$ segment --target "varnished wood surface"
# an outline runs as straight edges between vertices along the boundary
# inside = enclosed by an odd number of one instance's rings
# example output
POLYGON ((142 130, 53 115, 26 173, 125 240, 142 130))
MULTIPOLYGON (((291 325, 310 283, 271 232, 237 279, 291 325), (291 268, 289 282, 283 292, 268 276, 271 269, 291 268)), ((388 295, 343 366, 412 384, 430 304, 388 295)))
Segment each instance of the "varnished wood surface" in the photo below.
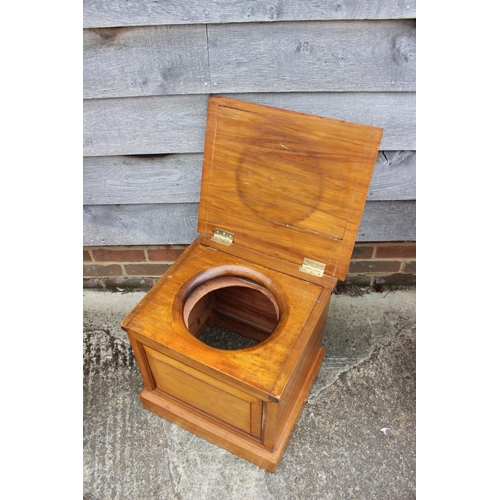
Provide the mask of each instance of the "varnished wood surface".
POLYGON ((274 439, 275 447, 279 454, 278 462, 288 443, 307 397, 317 376, 325 352, 323 348, 317 348, 309 358, 301 377, 293 386, 295 391, 290 397, 289 401, 283 401, 284 404, 268 403, 267 406, 274 406, 276 409, 275 413, 276 417, 274 423, 273 429, 277 434, 270 436, 270 440, 274 439), (281 410, 284 410, 280 419, 281 410))
POLYGON ((149 348, 145 347, 150 367, 151 366, 157 389, 222 421, 256 437, 260 437, 261 423, 261 410, 262 402, 256 398, 250 396, 244 392, 210 377, 149 348), (257 405, 256 411, 252 410, 252 405, 257 405), (256 416, 256 422, 251 421, 256 416))
POLYGON ((191 406, 158 391, 144 389, 140 394, 141 401, 146 408, 156 413, 162 417, 194 433, 248 461, 271 472, 276 472, 277 467, 285 451, 302 408, 319 370, 324 353, 324 349, 317 349, 305 369, 285 412, 285 417, 278 428, 279 403, 265 403, 267 416, 264 423, 262 443, 233 430, 206 414, 200 412, 191 406))
MULTIPOLYGON (((303 281, 305 274, 300 269, 298 265, 285 260, 280 259, 267 253, 260 252, 254 249, 234 243, 229 247, 215 241, 208 235, 201 235, 196 239, 196 243, 210 247, 222 253, 237 257, 249 262, 260 264, 269 269, 275 270, 287 275, 297 277, 303 281)), ((312 275, 307 275, 307 281, 328 289, 333 290, 337 284, 337 279, 332 277, 327 274, 324 274, 320 277, 312 275)))
POLYGON ((276 383, 294 350, 299 337, 312 335, 312 327, 304 329, 312 309, 321 305, 317 301, 322 291, 322 287, 202 245, 193 244, 180 258, 123 322, 123 328, 149 340, 159 351, 176 358, 180 363, 188 360, 192 367, 222 381, 233 380, 241 385, 241 389, 267 400, 280 397, 286 383, 286 374, 276 383), (250 279, 266 286, 278 302, 280 310, 280 321, 273 333, 266 341, 246 349, 235 351, 220 351, 207 346, 195 338, 184 325, 183 304, 188 295, 199 285, 220 275, 237 276, 250 279))
POLYGON ((186 326, 198 339, 206 327, 219 326, 227 329, 241 336, 260 342, 268 338, 276 326, 279 319, 279 306, 271 292, 265 287, 252 281, 233 276, 222 276, 205 282, 193 291, 187 298, 183 307, 183 319, 186 326))
POLYGON ((221 23, 325 20, 414 18, 416 14, 416 0, 408 0, 404 2, 395 2, 391 0, 375 0, 368 2, 363 0, 313 2, 309 0, 289 0, 282 2, 263 0, 250 1, 246 0, 198 0, 187 2, 183 0, 170 0, 166 2, 145 2, 141 0, 83 0, 83 23, 85 28, 100 27, 152 25, 165 24, 202 24, 221 23))
POLYGON ((302 114, 225 98, 212 96, 209 101, 198 230, 202 234, 211 235, 216 227, 233 233, 235 243, 301 266, 305 258, 326 264, 325 273, 342 280, 345 276, 365 202, 383 131, 378 128, 302 114))
POLYGON ((281 449, 272 452, 264 448, 262 444, 222 425, 217 421, 178 400, 169 397, 157 391, 149 391, 143 390, 140 394, 140 398, 145 408, 197 435, 220 447, 271 472, 275 472, 282 453, 281 449))

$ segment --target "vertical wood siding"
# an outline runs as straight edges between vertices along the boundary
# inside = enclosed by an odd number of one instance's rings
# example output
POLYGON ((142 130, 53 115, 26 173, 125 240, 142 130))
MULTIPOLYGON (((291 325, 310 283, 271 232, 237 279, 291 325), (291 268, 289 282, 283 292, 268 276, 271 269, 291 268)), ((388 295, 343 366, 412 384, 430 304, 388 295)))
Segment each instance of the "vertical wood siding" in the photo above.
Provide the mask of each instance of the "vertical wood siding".
POLYGON ((113 0, 105 2, 84 0, 84 148, 83 173, 84 245, 188 244, 195 237, 208 95, 212 93, 292 110, 383 127, 384 135, 357 241, 415 240, 416 158, 415 92, 416 86, 415 2, 374 1, 228 1, 160 2, 113 0))

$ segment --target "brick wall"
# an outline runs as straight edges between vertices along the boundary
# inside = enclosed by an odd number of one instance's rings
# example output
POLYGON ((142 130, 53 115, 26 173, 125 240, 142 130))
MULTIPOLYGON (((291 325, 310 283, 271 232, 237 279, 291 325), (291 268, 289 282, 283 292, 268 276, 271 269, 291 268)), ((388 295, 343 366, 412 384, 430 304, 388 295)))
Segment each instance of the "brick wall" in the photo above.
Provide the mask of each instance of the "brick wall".
MULTIPOLYGON (((165 246, 96 247, 83 247, 83 266, 84 288, 136 288, 149 289, 181 254, 188 245, 169 245, 165 246)), ((416 285, 416 246, 415 242, 361 243, 355 245, 345 284, 362 286, 387 285, 416 285)))

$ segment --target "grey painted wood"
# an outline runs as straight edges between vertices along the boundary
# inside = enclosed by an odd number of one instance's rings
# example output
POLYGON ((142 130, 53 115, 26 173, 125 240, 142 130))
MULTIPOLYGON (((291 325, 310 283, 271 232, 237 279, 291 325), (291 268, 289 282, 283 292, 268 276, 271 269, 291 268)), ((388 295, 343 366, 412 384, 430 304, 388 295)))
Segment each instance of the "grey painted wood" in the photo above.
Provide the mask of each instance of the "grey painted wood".
POLYGON ((83 108, 84 156, 90 156, 141 154, 156 154, 202 152, 203 148, 207 113, 207 96, 199 95, 187 96, 164 96, 135 98, 83 100, 83 108))
POLYGON ((85 27, 126 26, 137 25, 178 24, 244 22, 265 22, 299 20, 358 19, 375 19, 414 18, 416 14, 416 0, 399 1, 389 0, 330 0, 322 1, 300 0, 202 0, 191 1, 181 0, 157 1, 130 0, 83 0, 83 19, 85 27))
POLYGON ((416 241, 416 201, 375 201, 366 203, 357 237, 357 241, 364 242, 371 241, 375 242, 384 241, 416 241))
POLYGON ((179 26, 157 26, 84 30, 84 98, 97 98, 232 92, 411 91, 415 90, 415 21, 337 22, 321 22, 260 24, 228 24, 205 27, 201 25, 179 26))
POLYGON ((114 28, 84 30, 84 152, 84 245, 189 244, 196 236, 197 216, 208 93, 218 93, 240 99, 303 112, 384 127, 384 135, 357 241, 416 240, 415 216, 415 22, 415 2, 340 0, 331 2, 287 1, 198 0, 193 2, 147 2, 114 0, 100 2, 84 1, 85 26, 118 26, 114 28), (286 21, 271 24, 252 21, 286 21), (148 157, 126 155, 153 155, 148 157))
POLYGON ((93 29, 83 30, 83 82, 84 98, 99 98, 129 96, 206 93, 210 79, 208 61, 206 26, 200 25, 188 26, 158 26, 123 28, 93 29))
POLYGON ((286 92, 307 91, 311 92, 352 91, 414 91, 416 74, 415 39, 415 22, 411 20, 390 21, 361 21, 258 24, 232 24, 208 26, 210 60, 211 90, 219 92, 286 92))
MULTIPOLYGON (((157 156, 147 158, 132 156, 91 157, 84 158, 83 167, 83 205, 177 203, 195 203, 199 202, 203 154, 194 154, 157 156)), ((416 194, 415 180, 416 176, 414 151, 379 152, 367 200, 415 200, 416 194)))
POLYGON ((198 204, 154 204, 150 205, 112 205, 90 206, 84 207, 83 230, 83 246, 112 245, 138 245, 161 244, 184 244, 189 243, 195 239, 197 235, 198 204))
POLYGON ((83 163, 83 201, 84 205, 165 203, 182 203, 199 202, 203 154, 185 154, 148 157, 125 156, 101 157, 85 157, 83 163))
MULTIPOLYGON (((105 205, 84 207, 83 230, 83 246, 120 245, 188 244, 197 237, 197 220, 198 204, 155 204, 153 205, 105 205)), ((380 202, 367 202, 358 234, 357 241, 414 241, 416 237, 416 219, 415 202, 410 201, 380 202)))
POLYGON ((416 200, 416 151, 381 151, 378 156, 371 182, 367 200, 372 201, 405 200, 416 200))
MULTIPOLYGON (((198 153, 203 152, 208 95, 189 95, 185 96, 157 96, 134 98, 84 100, 83 126, 84 136, 83 152, 85 156, 100 156, 145 154, 198 153)), ((262 94, 225 94, 229 97, 307 113, 377 126, 385 128, 380 150, 416 150, 415 92, 368 93, 284 93, 262 94)))

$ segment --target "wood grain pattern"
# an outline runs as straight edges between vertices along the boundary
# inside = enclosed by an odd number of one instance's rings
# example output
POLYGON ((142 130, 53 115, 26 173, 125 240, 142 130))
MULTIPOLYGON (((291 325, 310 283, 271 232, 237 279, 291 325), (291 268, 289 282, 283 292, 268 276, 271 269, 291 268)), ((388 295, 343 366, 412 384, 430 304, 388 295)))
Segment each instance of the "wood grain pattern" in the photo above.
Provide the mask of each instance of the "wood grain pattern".
POLYGON ((204 139, 208 94, 218 94, 280 108, 382 127, 384 134, 369 193, 364 234, 396 240, 410 233, 415 240, 414 205, 398 204, 415 199, 416 102, 415 95, 415 1, 376 0, 372 2, 335 0, 320 2, 304 0, 212 0, 143 2, 138 0, 84 0, 84 146, 84 241, 138 243, 166 239, 174 243, 189 243, 197 233, 193 225, 196 216, 204 139), (171 155, 162 158, 134 159, 127 155, 171 155), (397 209, 402 209, 402 223, 393 224, 397 209), (141 223, 152 224, 151 228, 140 227, 141 223), (383 205, 370 206, 376 200, 383 205))
MULTIPOLYGON (((140 336, 148 344, 157 346, 156 350, 237 389, 256 396, 264 401, 278 401, 286 384, 286 376, 282 383, 276 384, 285 367, 290 370, 288 359, 295 351, 298 338, 309 338, 313 332, 314 326, 307 323, 313 309, 323 307, 323 302, 318 303, 318 298, 325 288, 303 280, 304 274, 300 273, 302 279, 282 273, 258 263, 251 263, 243 259, 199 244, 195 242, 174 264, 158 282, 158 286, 144 297, 138 311, 134 309, 121 324, 124 329, 140 336), (245 349, 226 351, 212 348, 199 341, 185 328, 182 304, 193 289, 211 279, 226 275, 249 279, 265 286, 274 296, 279 304, 280 320, 269 340, 245 349)), ((325 278, 325 283, 332 282, 325 278)))
POLYGON ((406 200, 416 200, 416 151, 381 151, 378 156, 367 199, 369 201, 406 200))
POLYGON ((145 347, 146 355, 158 389, 167 394, 247 433, 260 437, 260 413, 259 409, 262 405, 261 401, 229 385, 216 380, 184 364, 178 362, 152 349, 145 347), (252 417, 255 413, 259 417, 257 422, 252 422, 252 417), (257 412, 252 410, 252 405, 258 405, 257 412))
POLYGON ((234 241, 244 246, 301 266, 305 257, 326 264, 325 274, 343 279, 348 265, 365 202, 383 131, 379 128, 304 114, 211 95, 209 103, 198 225, 199 233, 211 235, 216 227, 234 233, 234 241))
POLYGON ((139 0, 83 0, 83 17, 84 27, 128 26, 170 24, 224 23, 232 22, 263 22, 307 20, 386 19, 414 18, 416 14, 416 0, 408 0, 404 2, 395 2, 391 0, 375 0, 368 2, 361 0, 330 0, 318 2, 307 0, 289 0, 285 2, 276 0, 198 0, 187 2, 183 0, 174 0, 155 2, 147 2, 139 0))
POLYGON ((362 21, 259 24, 227 24, 204 27, 200 25, 115 28, 84 30, 84 98, 101 98, 160 95, 240 92, 401 91, 415 91, 415 21, 383 21, 367 22, 362 21))
POLYGON ((190 95, 188 96, 170 96, 114 99, 92 99, 83 101, 83 144, 84 156, 156 154, 199 152, 203 150, 203 139, 205 131, 207 96, 190 95))
MULTIPOLYGON (((192 1, 84 0, 84 32, 84 246, 190 244, 201 231, 209 233, 219 221, 236 229, 236 242, 230 248, 210 241, 210 234, 198 237, 122 323, 130 338, 146 386, 140 397, 147 408, 271 472, 275 470, 322 360, 321 339, 332 288, 345 273, 353 241, 415 240, 415 151, 416 147, 415 100, 415 1, 395 2, 390 0, 360 1, 198 0, 192 1), (329 176, 323 161, 328 152, 311 148, 314 126, 304 120, 301 132, 285 121, 267 131, 264 122, 259 125, 266 137, 250 137, 247 132, 256 123, 243 120, 244 127, 228 118, 231 131, 222 141, 222 156, 213 153, 210 138, 205 149, 208 95, 216 94, 298 112, 384 128, 379 157, 363 150, 361 136, 336 152, 336 161, 353 167, 329 176), (211 291, 208 312, 195 303, 187 321, 235 324, 239 332, 262 343, 244 350, 220 352, 195 338, 200 328, 185 329, 182 306, 192 291, 217 275, 252 281, 269 290, 275 302, 262 305, 246 292, 211 291), (310 257, 326 261, 328 274, 305 281, 298 264, 304 252, 310 257), (284 167, 279 158, 297 150, 296 134, 305 137, 307 155, 297 155, 284 167), (255 148, 258 162, 243 160, 240 142, 255 148), (368 159, 376 165, 372 181, 357 168, 368 159), (255 165, 272 167, 274 178, 265 180, 255 165), (209 168, 215 158, 219 168, 216 179, 210 179, 209 168), (198 204, 204 157, 202 205, 198 204), (283 149, 264 141, 278 137, 283 149), (313 158, 316 169, 301 171, 313 158), (271 320, 278 306, 280 319, 276 325, 271 320), (368 198, 360 221, 364 195, 368 198), (320 180, 310 177, 319 170, 320 180), (263 312, 265 321, 254 320, 263 312)), ((208 131, 215 123, 209 118, 208 131)))
POLYGON ((321 342, 334 282, 345 278, 383 132, 380 128, 295 112, 212 95, 209 100, 198 221, 200 235, 176 261, 122 323, 149 378, 144 382, 151 386, 151 376, 156 387, 141 391, 141 399, 145 407, 273 472, 283 452, 324 354, 321 342), (250 347, 232 350, 214 349, 199 340, 205 324, 234 327, 234 332, 258 342, 250 347), (305 257, 323 262, 326 271, 312 280, 301 265, 305 257), (217 226, 234 233, 234 243, 228 246, 210 239, 217 226), (257 442, 239 441, 243 434, 257 442), (242 250, 254 258, 243 258, 242 250))
MULTIPOLYGON (((83 246, 116 245, 141 245, 186 244, 191 243, 197 235, 198 204, 187 204, 122 205, 100 205, 83 207, 83 246)), ((366 203, 356 241, 416 241, 416 206, 415 201, 380 201, 366 203)))
POLYGON ((225 426, 190 407, 175 399, 156 391, 149 391, 145 389, 139 395, 144 407, 169 421, 250 462, 271 472, 275 472, 278 463, 283 451, 282 447, 272 452, 263 448, 261 444, 253 439, 249 439, 245 434, 232 432, 225 426))
MULTIPOLYGON (((203 151, 207 112, 208 96, 202 95, 158 96, 138 98, 104 99, 84 100, 83 126, 84 136, 83 150, 85 156, 98 156, 177 153, 198 153, 203 151)), ((416 150, 416 104, 415 93, 409 92, 394 93, 307 93, 233 94, 234 98, 290 110, 376 126, 385 129, 380 150, 416 150)))
POLYGON ((98 205, 84 207, 83 224, 83 246, 110 245, 139 245, 154 241, 166 244, 174 244, 191 243, 197 235, 198 204, 154 204, 150 205, 98 205))
MULTIPOLYGON (((287 382, 286 387, 281 397, 279 409, 277 417, 277 427, 276 432, 281 433, 283 428, 289 420, 289 415, 286 413, 293 410, 294 403, 297 399, 297 390, 300 385, 301 379, 300 374, 304 372, 318 351, 324 351, 322 347, 322 342, 329 309, 327 305, 322 311, 319 307, 312 312, 317 316, 312 321, 315 325, 312 336, 297 349, 295 358, 290 357, 289 361, 294 367, 292 371, 293 375, 287 382)), ((331 300, 326 288, 319 300, 325 302, 328 306, 331 300)))
POLYGON ((179 94, 195 94, 208 92, 209 72, 206 27, 199 25, 189 26, 158 26, 83 30, 83 98, 95 98, 179 94))
POLYGON ((307 91, 314 92, 351 91, 414 91, 416 57, 414 21, 349 21, 345 22, 318 22, 298 23, 214 25, 208 27, 212 90, 225 93, 234 92, 295 92, 307 91))
POLYGON ((90 157, 83 158, 83 205, 167 203, 198 203, 199 199, 202 165, 203 158, 202 154, 185 154, 181 155, 167 155, 142 157, 138 156, 90 157))
POLYGON ((377 92, 355 93, 327 92, 326 93, 289 93, 231 94, 225 96, 237 99, 299 112, 375 126, 383 128, 384 132, 380 150, 416 150, 416 94, 412 92, 377 92))
MULTIPOLYGON (((203 157, 202 153, 150 156, 129 156, 85 157, 83 161, 83 205, 179 203, 199 203, 203 157)), ((367 199, 371 201, 404 200, 416 200, 416 153, 412 151, 382 151, 378 155, 367 199)))
POLYGON ((320 345, 331 292, 331 279, 325 277, 323 285, 318 285, 276 270, 203 245, 197 240, 191 245, 133 310, 121 324, 133 342, 135 355, 141 357, 141 365, 150 365, 156 387, 152 389, 145 388, 139 395, 144 406, 165 418, 270 471, 274 471, 283 453, 308 392, 318 371, 324 352, 320 345), (197 287, 223 277, 248 279, 265 287, 276 298, 281 318, 272 335, 267 341, 247 349, 228 351, 210 348, 196 339, 184 326, 182 305, 189 294, 196 293, 197 287))

